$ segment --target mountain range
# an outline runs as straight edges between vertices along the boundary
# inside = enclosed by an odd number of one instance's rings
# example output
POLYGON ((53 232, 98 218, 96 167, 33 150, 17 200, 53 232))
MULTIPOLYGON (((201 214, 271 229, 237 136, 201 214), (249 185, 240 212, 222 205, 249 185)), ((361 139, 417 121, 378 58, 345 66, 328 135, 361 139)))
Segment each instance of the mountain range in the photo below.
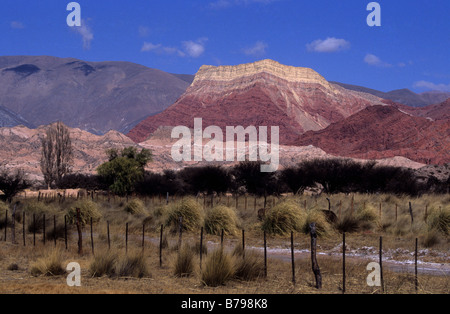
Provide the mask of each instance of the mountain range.
MULTIPOLYGON (((428 164, 450 164, 450 95, 440 92, 416 94, 407 90, 385 93, 358 86, 328 81, 313 69, 283 65, 273 60, 266 60, 234 66, 202 66, 195 75, 169 73, 126 62, 90 62, 67 58, 19 56, 15 57, 0 57, 0 144, 3 148, 0 152, 0 166, 8 168, 23 168, 39 180, 40 139, 51 122, 61 121, 68 125, 76 148, 74 172, 93 173, 98 165, 106 160, 105 149, 132 146, 150 148, 154 153, 154 160, 148 170, 179 169, 188 164, 173 162, 169 149, 174 142, 170 137, 171 127, 180 125, 193 128, 194 118, 202 118, 204 127, 212 125, 224 128, 228 126, 280 126, 280 165, 285 166, 293 165, 305 158, 326 158, 337 156, 359 159, 375 159, 387 164, 418 168, 428 164)), ((193 162, 188 165, 203 164, 193 162)))
POLYGON ((174 75, 129 62, 90 62, 69 58, 60 58, 44 56, 2 56, 0 60, 0 105, 19 115, 29 123, 36 126, 46 125, 56 121, 61 121, 71 127, 83 129, 95 134, 106 134, 110 129, 125 132, 145 117, 162 111, 176 101, 189 85, 189 78, 174 75))

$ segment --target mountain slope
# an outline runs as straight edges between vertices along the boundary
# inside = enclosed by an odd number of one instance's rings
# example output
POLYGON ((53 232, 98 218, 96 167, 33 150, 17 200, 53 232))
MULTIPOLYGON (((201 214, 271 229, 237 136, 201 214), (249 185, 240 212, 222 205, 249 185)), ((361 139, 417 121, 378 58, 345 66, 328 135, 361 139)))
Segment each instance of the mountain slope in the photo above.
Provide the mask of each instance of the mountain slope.
POLYGON ((189 85, 186 81, 171 74, 128 62, 88 62, 70 58, 64 59, 45 56, 6 56, 0 58, 0 104, 17 113, 34 125, 45 125, 59 120, 71 127, 75 127, 90 131, 97 134, 103 134, 111 130, 119 130, 140 119, 161 111, 176 101, 189 85))
POLYGON ((322 149, 327 153, 341 156, 368 159, 378 159, 398 156, 402 156, 417 162, 426 163, 441 164, 450 162, 450 121, 446 120, 433 122, 428 119, 409 115, 392 106, 373 106, 365 109, 344 120, 336 123, 321 131, 305 133, 295 144, 302 146, 311 145, 322 149))
POLYGON ((5 127, 12 127, 20 125, 23 125, 30 128, 34 127, 27 121, 24 118, 5 107, 4 106, 0 106, 0 128, 5 127))
POLYGON ((408 89, 403 89, 395 90, 388 92, 384 92, 360 86, 348 84, 337 82, 329 82, 341 86, 349 90, 360 92, 368 93, 384 99, 388 100, 412 107, 422 107, 443 102, 448 98, 450 98, 450 92, 434 91, 421 93, 419 94, 415 93, 408 89))
POLYGON ((193 128, 194 118, 202 118, 204 127, 212 125, 221 127, 225 131, 225 126, 280 126, 280 143, 285 144, 292 143, 299 135, 309 130, 319 130, 325 128, 331 123, 341 120, 366 107, 380 102, 373 99, 364 97, 356 93, 332 86, 321 76, 311 69, 286 66, 271 60, 264 60, 253 63, 234 66, 202 66, 196 75, 192 84, 174 105, 157 115, 147 118, 129 132, 128 136, 137 142, 145 141, 159 126, 176 126, 180 125, 193 128))

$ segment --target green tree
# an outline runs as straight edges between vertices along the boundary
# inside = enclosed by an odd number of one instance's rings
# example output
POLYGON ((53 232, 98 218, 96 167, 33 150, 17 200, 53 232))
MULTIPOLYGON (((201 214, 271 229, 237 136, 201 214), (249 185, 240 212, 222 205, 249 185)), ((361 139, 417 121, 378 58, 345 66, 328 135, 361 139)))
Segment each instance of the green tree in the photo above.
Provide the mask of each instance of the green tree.
POLYGON ((13 197, 30 186, 30 183, 26 180, 24 171, 20 169, 13 174, 9 174, 6 170, 0 171, 0 191, 2 191, 6 200, 11 204, 13 197))
POLYGON ((97 169, 98 174, 102 180, 109 188, 112 193, 123 196, 133 194, 137 182, 143 179, 145 172, 145 167, 152 159, 152 155, 151 151, 147 149, 143 149, 139 152, 135 147, 127 147, 120 152, 115 149, 108 150, 106 153, 109 161, 99 166, 97 169))

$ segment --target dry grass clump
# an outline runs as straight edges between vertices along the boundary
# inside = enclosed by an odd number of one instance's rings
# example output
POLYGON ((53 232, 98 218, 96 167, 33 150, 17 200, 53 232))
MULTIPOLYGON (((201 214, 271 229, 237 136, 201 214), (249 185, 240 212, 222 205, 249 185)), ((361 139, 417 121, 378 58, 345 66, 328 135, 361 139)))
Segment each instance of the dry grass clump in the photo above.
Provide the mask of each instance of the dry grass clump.
POLYGON ((375 207, 370 204, 366 204, 361 208, 358 209, 356 213, 356 219, 358 220, 359 226, 361 230, 370 230, 378 226, 380 222, 379 221, 379 213, 375 207))
POLYGON ((148 277, 150 274, 147 263, 146 263, 144 255, 140 252, 136 252, 136 253, 119 257, 115 265, 113 277, 132 277, 139 278, 148 277))
POLYGON ((95 255, 89 267, 89 274, 93 277, 111 276, 115 274, 115 266, 117 259, 117 254, 111 251, 107 250, 103 250, 95 255))
POLYGON ((209 254, 207 258, 201 274, 201 279, 203 284, 207 286, 213 287, 217 287, 223 285, 228 281, 232 279, 234 275, 233 260, 230 254, 226 254, 222 249, 218 249, 213 252, 209 254))
POLYGON ((179 218, 182 217, 183 230, 189 231, 193 231, 200 228, 203 225, 204 215, 202 206, 193 198, 188 198, 169 206, 166 219, 166 226, 172 226, 174 232, 178 229, 179 222, 179 218))
POLYGON ((424 247, 429 248, 430 248, 440 243, 440 236, 439 232, 435 229, 430 229, 432 230, 428 230, 421 238, 421 243, 424 247))
POLYGON ((84 201, 79 201, 73 204, 73 205, 68 211, 67 215, 69 223, 76 224, 77 215, 76 208, 80 208, 80 218, 81 224, 85 225, 90 223, 91 218, 94 223, 100 221, 102 215, 98 207, 97 203, 90 200, 82 200, 84 201))
POLYGON ((326 236, 330 234, 332 230, 332 226, 330 224, 327 220, 323 212, 322 211, 313 209, 313 210, 308 211, 306 219, 302 227, 302 231, 306 234, 309 234, 310 230, 310 224, 314 222, 315 224, 316 222, 316 228, 317 236, 321 237, 326 236))
POLYGON ((445 208, 439 207, 441 208, 432 208, 427 218, 428 228, 430 229, 434 229, 445 235, 448 235, 450 230, 450 207, 445 208))
POLYGON ((125 211, 133 215, 145 215, 146 213, 146 211, 144 203, 139 199, 135 198, 127 203, 124 208, 125 211))
POLYGON ((243 252, 242 247, 238 246, 242 249, 235 250, 235 252, 239 252, 239 257, 238 255, 236 259, 235 266, 234 277, 240 280, 246 281, 250 281, 255 280, 264 276, 264 264, 263 260, 260 255, 256 252, 251 250, 246 250, 244 255, 243 252))
POLYGON ((288 200, 277 205, 268 211, 262 225, 263 230, 270 234, 285 235, 293 231, 301 231, 304 225, 307 216, 298 204, 294 201, 288 200))
POLYGON ((31 267, 30 271, 31 275, 36 277, 41 275, 46 276, 58 276, 66 274, 66 270, 63 266, 63 261, 60 250, 56 249, 49 252, 51 253, 46 253, 44 257, 38 259, 31 267))
POLYGON ((173 272, 176 277, 187 277, 192 275, 194 271, 194 258, 195 254, 191 247, 184 245, 177 255, 177 257, 174 262, 174 268, 173 272))
POLYGON ((354 217, 350 215, 346 215, 337 221, 336 228, 337 230, 342 233, 350 233, 357 232, 359 229, 359 221, 354 217))
POLYGON ((220 235, 222 230, 224 230, 224 233, 228 235, 235 235, 238 230, 238 218, 236 212, 231 208, 221 205, 217 206, 208 211, 205 220, 205 231, 210 234, 216 235, 220 235))

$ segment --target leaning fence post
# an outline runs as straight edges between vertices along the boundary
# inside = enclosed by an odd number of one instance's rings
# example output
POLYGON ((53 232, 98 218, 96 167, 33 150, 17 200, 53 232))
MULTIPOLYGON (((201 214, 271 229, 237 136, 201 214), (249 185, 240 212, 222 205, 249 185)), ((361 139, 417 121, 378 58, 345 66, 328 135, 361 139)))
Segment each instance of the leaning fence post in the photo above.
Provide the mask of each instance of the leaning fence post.
POLYGON ((14 204, 14 207, 12 213, 12 223, 11 227, 12 239, 12 244, 15 244, 15 223, 16 205, 18 204, 14 204))
POLYGON ((310 224, 311 248, 311 251, 312 269, 315 276, 316 284, 316 288, 321 290, 322 286, 322 278, 316 255, 316 245, 317 237, 316 226, 316 222, 315 224, 314 222, 310 224))
POLYGON ((409 211, 411 218, 411 226, 414 222, 413 211, 411 202, 409 202, 409 211))

